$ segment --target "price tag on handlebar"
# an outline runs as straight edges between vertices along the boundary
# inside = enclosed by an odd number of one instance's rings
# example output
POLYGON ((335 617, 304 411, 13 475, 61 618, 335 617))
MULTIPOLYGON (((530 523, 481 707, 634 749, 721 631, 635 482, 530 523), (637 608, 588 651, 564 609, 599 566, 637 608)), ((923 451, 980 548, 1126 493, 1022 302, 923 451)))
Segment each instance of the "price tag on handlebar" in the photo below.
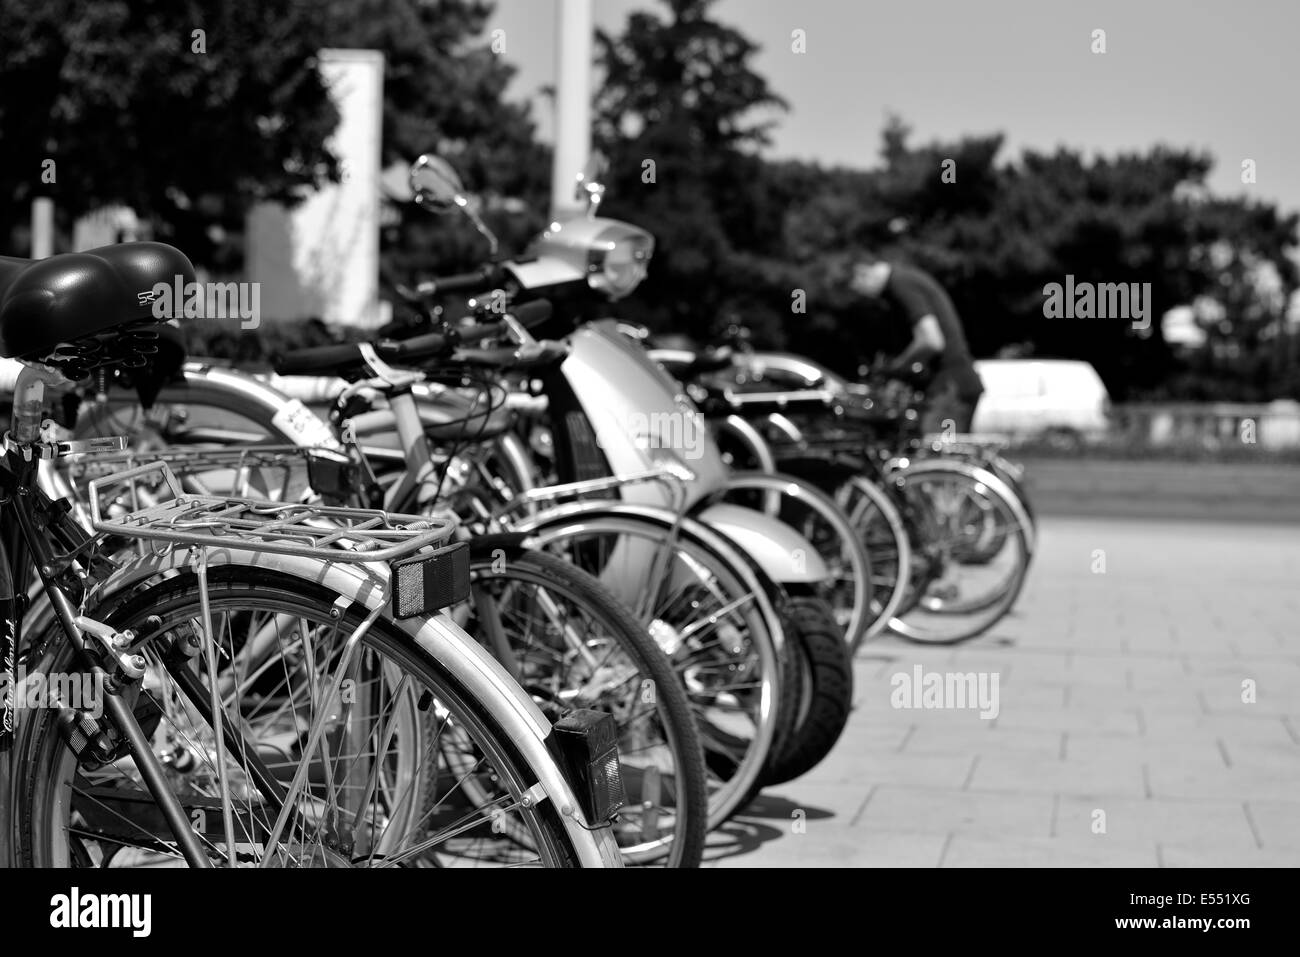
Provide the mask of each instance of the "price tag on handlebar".
POLYGON ((293 398, 272 417, 272 425, 284 434, 297 446, 312 447, 337 448, 337 442, 330 427, 324 422, 301 401, 293 398))

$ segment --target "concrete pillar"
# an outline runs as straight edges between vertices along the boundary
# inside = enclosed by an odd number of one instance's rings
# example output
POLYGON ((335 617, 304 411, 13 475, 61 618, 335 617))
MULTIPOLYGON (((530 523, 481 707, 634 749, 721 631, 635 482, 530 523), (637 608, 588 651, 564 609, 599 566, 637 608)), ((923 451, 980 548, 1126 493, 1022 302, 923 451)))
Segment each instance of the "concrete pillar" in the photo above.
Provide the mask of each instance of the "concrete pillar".
POLYGON ((585 203, 574 198, 576 178, 586 164, 591 150, 592 104, 592 69, 594 34, 592 0, 559 0, 557 23, 556 102, 555 144, 552 181, 552 217, 585 210, 585 203))
POLYGON ((261 283, 261 311, 267 320, 319 318, 327 322, 374 328, 388 320, 379 298, 380 173, 383 103, 383 57, 380 51, 329 49, 320 51, 320 69, 341 116, 328 145, 341 164, 342 182, 321 187, 291 211, 277 204, 259 204, 248 214, 245 270, 249 281, 261 283))

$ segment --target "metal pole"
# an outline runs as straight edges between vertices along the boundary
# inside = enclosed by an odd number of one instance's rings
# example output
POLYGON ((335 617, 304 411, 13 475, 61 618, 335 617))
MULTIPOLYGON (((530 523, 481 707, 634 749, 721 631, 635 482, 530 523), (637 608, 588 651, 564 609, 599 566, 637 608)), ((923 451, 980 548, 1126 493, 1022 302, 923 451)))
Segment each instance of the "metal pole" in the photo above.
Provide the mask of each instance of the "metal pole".
POLYGON ((586 204, 575 198, 576 177, 584 167, 591 151, 592 71, 594 22, 591 0, 558 0, 557 35, 555 144, 552 180, 552 216, 584 211, 586 204))
POLYGON ((30 254, 32 259, 43 259, 53 255, 54 235, 54 201, 48 197, 38 197, 32 200, 31 219, 31 249, 30 254))

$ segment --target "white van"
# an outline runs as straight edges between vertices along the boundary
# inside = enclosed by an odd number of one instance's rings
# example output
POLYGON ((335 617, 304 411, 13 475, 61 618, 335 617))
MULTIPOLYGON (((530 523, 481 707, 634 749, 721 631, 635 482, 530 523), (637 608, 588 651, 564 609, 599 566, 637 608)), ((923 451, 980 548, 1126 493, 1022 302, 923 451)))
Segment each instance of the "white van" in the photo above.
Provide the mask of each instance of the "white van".
POLYGON ((974 362, 986 390, 977 404, 972 428, 975 433, 994 433, 1022 437, 1049 435, 1072 440, 1100 438, 1109 428, 1110 399, 1106 389, 1094 368, 1084 360, 994 359, 974 362))
MULTIPOLYGON (((1110 402, 1107 390, 1093 367, 1085 361, 1044 359, 995 359, 974 361, 986 390, 978 402, 972 425, 972 432, 1025 438, 1045 435, 1068 444, 1102 437, 1109 427, 1110 402)), ((744 354, 744 369, 736 381, 743 387, 778 389, 828 388, 840 392, 850 389, 845 380, 813 360, 792 353, 756 352, 744 354)), ((688 362, 694 353, 660 350, 661 358, 688 362)))

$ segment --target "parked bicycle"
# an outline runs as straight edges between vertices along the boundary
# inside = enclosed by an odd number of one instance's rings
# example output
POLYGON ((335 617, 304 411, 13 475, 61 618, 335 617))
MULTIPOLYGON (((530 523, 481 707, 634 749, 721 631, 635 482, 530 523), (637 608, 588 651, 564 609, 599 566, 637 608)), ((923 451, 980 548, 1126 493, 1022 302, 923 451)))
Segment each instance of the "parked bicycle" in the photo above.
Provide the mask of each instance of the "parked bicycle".
POLYGON ((42 436, 46 388, 102 373, 147 369, 159 352, 158 321, 135 291, 194 276, 184 254, 162 244, 139 242, 31 262, 0 259, 0 353, 33 363, 19 376, 0 483, 0 593, 5 619, 1 858, 9 865, 126 866, 172 860, 195 866, 415 866, 443 861, 533 863, 548 866, 616 866, 620 861, 609 822, 622 800, 616 774, 608 774, 610 718, 577 710, 554 726, 490 656, 439 609, 462 599, 467 545, 448 545, 455 526, 423 516, 187 494, 165 465, 142 465, 117 481, 161 478, 171 494, 150 507, 103 514, 91 485, 89 530, 71 519, 71 502, 48 498, 37 484, 39 463, 122 444, 46 441, 42 436), (138 542, 142 556, 119 565, 104 545, 107 540, 138 542), (57 689, 30 714, 21 706, 36 686, 57 689), (478 800, 464 801, 465 784, 472 783, 478 800))

